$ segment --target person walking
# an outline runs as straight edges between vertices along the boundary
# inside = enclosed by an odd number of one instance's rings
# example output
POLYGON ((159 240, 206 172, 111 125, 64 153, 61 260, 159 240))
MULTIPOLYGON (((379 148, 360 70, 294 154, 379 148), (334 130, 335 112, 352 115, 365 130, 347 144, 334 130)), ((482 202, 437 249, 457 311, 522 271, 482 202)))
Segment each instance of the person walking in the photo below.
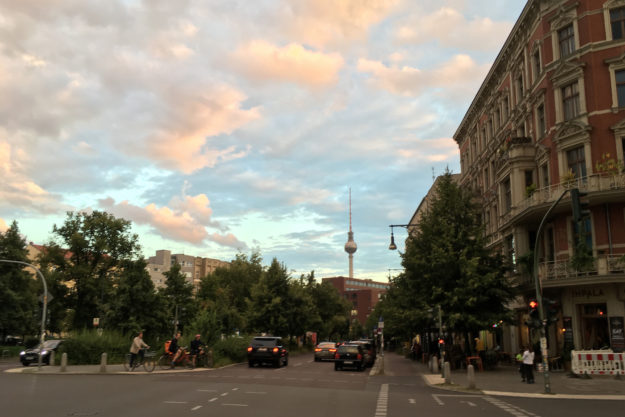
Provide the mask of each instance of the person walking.
POLYGON ((533 368, 534 364, 534 352, 532 348, 528 345, 523 353, 522 360, 524 367, 525 374, 524 375, 525 379, 528 384, 533 384, 534 382, 533 368))
POLYGON ((136 337, 134 338, 130 348, 130 352, 131 354, 129 366, 130 366, 130 370, 133 370, 135 362, 138 354, 140 360, 139 364, 143 361, 144 357, 144 348, 150 349, 148 345, 143 341, 143 331, 140 331, 136 337))

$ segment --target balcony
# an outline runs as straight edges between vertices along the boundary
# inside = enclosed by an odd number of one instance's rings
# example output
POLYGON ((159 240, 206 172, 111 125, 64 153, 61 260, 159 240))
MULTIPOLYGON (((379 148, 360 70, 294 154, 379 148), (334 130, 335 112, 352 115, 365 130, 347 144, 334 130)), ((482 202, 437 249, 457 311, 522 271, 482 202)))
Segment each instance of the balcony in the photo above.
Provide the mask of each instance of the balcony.
MULTIPOLYGON (((571 285, 598 283, 604 283, 625 282, 625 261, 622 255, 600 255, 594 259, 594 264, 587 270, 583 271, 579 271, 571 267, 569 260, 560 260, 548 262, 543 262, 539 264, 539 275, 542 287, 557 287, 571 285)), ((515 277, 518 284, 522 286, 529 286, 533 285, 533 281, 529 274, 520 274, 515 277)))

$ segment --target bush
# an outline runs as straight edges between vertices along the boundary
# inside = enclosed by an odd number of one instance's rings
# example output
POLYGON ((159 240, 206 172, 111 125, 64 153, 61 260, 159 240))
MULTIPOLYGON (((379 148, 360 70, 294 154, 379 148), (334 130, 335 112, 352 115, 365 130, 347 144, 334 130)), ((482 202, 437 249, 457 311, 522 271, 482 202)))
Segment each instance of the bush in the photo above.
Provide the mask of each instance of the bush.
POLYGON ((95 330, 85 330, 74 333, 61 344, 55 357, 55 362, 59 365, 62 353, 67 353, 68 364, 100 364, 102 353, 107 352, 107 363, 120 363, 124 360, 134 336, 127 336, 115 331, 104 331, 100 334, 95 330))
POLYGON ((247 348, 252 337, 246 336, 232 336, 215 342, 212 347, 215 367, 226 365, 232 363, 236 363, 245 362, 247 358, 247 348))

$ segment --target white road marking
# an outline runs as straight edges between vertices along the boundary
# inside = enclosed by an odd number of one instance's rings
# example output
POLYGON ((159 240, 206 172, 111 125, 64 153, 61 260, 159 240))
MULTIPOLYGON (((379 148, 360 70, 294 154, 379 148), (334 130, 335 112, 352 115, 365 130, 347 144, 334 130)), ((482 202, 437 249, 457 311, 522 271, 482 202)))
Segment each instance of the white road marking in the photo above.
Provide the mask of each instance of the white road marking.
POLYGON ((242 407, 246 407, 249 405, 245 404, 235 404, 225 403, 221 405, 226 406, 231 406, 242 407))
POLYGON ((187 404, 187 401, 164 401, 164 403, 169 404, 187 404))
POLYGON ((387 417, 388 401, 388 396, 389 384, 382 384, 379 391, 378 398, 376 406, 376 410, 375 417, 387 417))
POLYGON ((226 393, 222 393, 221 396, 223 397, 228 395, 227 391, 226 393))
POLYGON ((267 394, 267 392, 261 392, 260 392, 249 391, 244 393, 248 394, 267 394))
POLYGON ((215 392, 218 390, 204 389, 197 389, 198 392, 215 392))
POLYGON ((199 405, 194 407, 190 410, 193 411, 197 410, 203 406, 199 405))
POLYGON ((461 401, 461 403, 465 403, 472 407, 476 407, 478 405, 470 401, 461 401))
POLYGON ((538 415, 528 411, 521 408, 507 403, 499 399, 494 398, 490 397, 484 397, 484 399, 493 405, 505 411, 510 414, 514 415, 516 417, 539 417, 538 415))
POLYGON ((434 394, 432 394, 433 399, 441 406, 445 405, 444 404, 444 402, 438 398, 438 395, 434 394))
POLYGON ((232 391, 236 391, 240 389, 238 388, 234 387, 236 388, 232 388, 232 391))
POLYGON ((408 400, 410 404, 416 404, 416 400, 414 399, 410 399, 408 400))
POLYGON ((219 398, 215 397, 213 398, 212 398, 207 402, 213 402, 217 400, 219 398))

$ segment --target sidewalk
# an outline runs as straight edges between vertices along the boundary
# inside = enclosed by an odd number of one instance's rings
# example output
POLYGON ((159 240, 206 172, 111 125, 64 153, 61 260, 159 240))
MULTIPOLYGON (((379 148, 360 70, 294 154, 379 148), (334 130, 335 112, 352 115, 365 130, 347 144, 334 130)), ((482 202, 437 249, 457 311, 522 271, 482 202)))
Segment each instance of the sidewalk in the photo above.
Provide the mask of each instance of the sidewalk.
MULTIPOLYGON (((525 397, 595 399, 625 400, 625 378, 618 379, 614 376, 594 376, 590 379, 572 377, 564 371, 553 371, 549 373, 551 390, 551 394, 545 394, 544 375, 535 371, 535 384, 522 383, 517 367, 513 365, 500 365, 494 371, 475 371, 475 381, 476 389, 486 395, 517 396, 525 397)), ((417 361, 413 361, 395 353, 389 352, 384 355, 384 373, 389 375, 406 373, 407 369, 414 374, 420 374, 428 385, 438 388, 465 392, 469 391, 467 373, 466 369, 451 370, 451 384, 445 384, 445 380, 439 374, 432 374, 429 370, 427 365, 417 361)))
POLYGON ((100 365, 67 365, 65 371, 62 371, 60 366, 48 366, 44 365, 39 369, 36 364, 27 367, 19 366, 5 370, 4 372, 9 373, 38 374, 44 375, 47 374, 71 374, 75 375, 94 374, 104 375, 129 374, 134 374, 138 375, 151 374, 180 373, 190 373, 205 372, 213 370, 213 368, 201 368, 189 369, 182 367, 177 367, 174 369, 167 369, 163 370, 157 367, 152 371, 148 373, 141 366, 132 371, 125 371, 122 364, 113 364, 107 365, 103 373, 100 365))

